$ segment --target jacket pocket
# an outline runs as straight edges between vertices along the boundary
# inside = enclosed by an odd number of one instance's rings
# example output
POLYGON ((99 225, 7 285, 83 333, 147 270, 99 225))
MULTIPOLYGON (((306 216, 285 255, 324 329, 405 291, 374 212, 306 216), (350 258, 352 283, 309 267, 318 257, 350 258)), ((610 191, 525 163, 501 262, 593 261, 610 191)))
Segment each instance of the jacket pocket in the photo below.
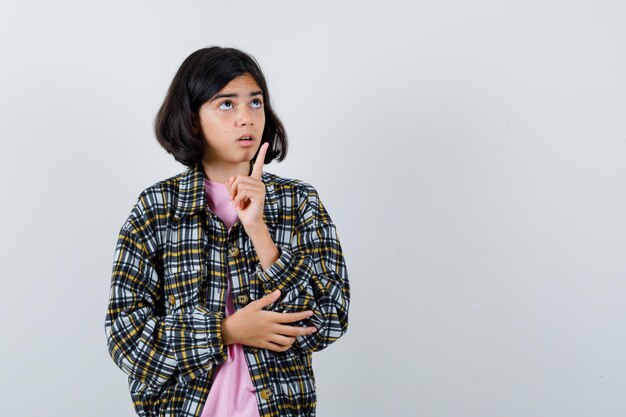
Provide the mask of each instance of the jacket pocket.
POLYGON ((150 387, 137 380, 130 377, 128 379, 129 388, 134 408, 138 416, 145 417, 177 416, 181 414, 183 409, 183 404, 186 399, 186 388, 177 383, 172 379, 162 386, 155 388, 150 387))
POLYGON ((312 383, 314 389, 316 389, 315 375, 314 375, 312 363, 312 352, 308 351, 303 351, 299 353, 301 362, 308 373, 312 383))
POLYGON ((178 272, 165 274, 164 279, 164 283, 165 303, 167 314, 188 311, 199 305, 199 299, 203 274, 203 270, 189 270, 178 272))
POLYGON ((293 415, 310 415, 315 412, 317 399, 315 383, 312 377, 298 352, 293 349, 289 349, 283 353, 277 355, 277 359, 278 369, 282 370, 278 376, 278 381, 281 387, 281 391, 285 397, 285 407, 290 408, 293 415))
POLYGON ((130 394, 134 409, 138 416, 145 417, 157 417, 163 415, 164 411, 168 408, 170 399, 174 389, 173 385, 169 384, 156 388, 151 388, 138 380, 128 377, 128 382, 130 394))

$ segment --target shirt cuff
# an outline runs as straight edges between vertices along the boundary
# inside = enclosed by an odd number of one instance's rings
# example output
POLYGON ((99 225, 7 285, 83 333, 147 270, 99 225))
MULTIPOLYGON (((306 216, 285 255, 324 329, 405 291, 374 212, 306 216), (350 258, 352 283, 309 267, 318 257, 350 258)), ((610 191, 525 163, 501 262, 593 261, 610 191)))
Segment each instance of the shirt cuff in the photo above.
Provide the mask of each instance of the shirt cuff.
POLYGON ((182 314, 178 317, 166 317, 166 331, 170 342, 173 346, 173 353, 176 359, 180 373, 176 376, 179 384, 186 385, 213 366, 217 366, 228 359, 226 347, 223 343, 221 331, 224 313, 210 311, 206 306, 197 306, 192 312, 182 314))
POLYGON ((222 325, 225 315, 223 312, 215 312, 210 310, 205 306, 197 306, 198 309, 204 316, 206 323, 201 329, 197 329, 197 333, 195 334, 195 338, 203 343, 206 343, 206 348, 214 365, 218 365, 224 362, 228 359, 227 352, 227 348, 222 339, 222 325))
MULTIPOLYGON (((277 245, 280 252, 278 259, 265 271, 264 271, 260 262, 257 263, 256 270, 256 275, 261 282, 266 291, 270 292, 281 284, 284 280, 285 276, 291 265, 293 260, 293 255, 290 249, 285 246, 277 245)), ((282 290, 282 294, 286 291, 282 290)))

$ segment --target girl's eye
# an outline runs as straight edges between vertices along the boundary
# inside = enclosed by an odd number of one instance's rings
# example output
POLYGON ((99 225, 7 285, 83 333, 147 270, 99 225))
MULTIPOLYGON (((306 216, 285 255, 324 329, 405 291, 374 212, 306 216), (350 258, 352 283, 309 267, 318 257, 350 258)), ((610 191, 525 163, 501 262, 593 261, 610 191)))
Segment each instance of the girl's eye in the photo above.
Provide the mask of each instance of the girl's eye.
POLYGON ((226 108, 221 107, 227 104, 231 106, 231 107, 228 107, 231 108, 232 108, 232 104, 230 101, 225 101, 218 107, 221 109, 225 109, 223 110, 229 109, 227 108, 226 108))
POLYGON ((256 108, 259 108, 263 106, 262 102, 260 101, 262 100, 256 99, 252 101, 254 102, 252 103, 257 103, 259 104, 253 106, 256 108))

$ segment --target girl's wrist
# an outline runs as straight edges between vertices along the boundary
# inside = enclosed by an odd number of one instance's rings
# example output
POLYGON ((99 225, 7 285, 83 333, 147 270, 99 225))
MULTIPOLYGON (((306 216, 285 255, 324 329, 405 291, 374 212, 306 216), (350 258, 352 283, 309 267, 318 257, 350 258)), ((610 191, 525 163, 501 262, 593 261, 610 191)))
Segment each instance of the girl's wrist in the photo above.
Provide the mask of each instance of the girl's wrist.
POLYGON ((265 272, 280 256, 280 251, 276 245, 266 225, 264 223, 261 230, 256 229, 250 232, 249 236, 255 249, 257 255, 262 268, 265 272))
POLYGON ((245 229, 246 233, 250 238, 252 241, 257 240, 266 236, 267 235, 269 235, 269 231, 265 222, 262 222, 254 226, 245 229))
POLYGON ((230 315, 222 320, 221 329, 221 333, 222 343, 226 346, 235 343, 232 339, 231 324, 232 324, 230 315))

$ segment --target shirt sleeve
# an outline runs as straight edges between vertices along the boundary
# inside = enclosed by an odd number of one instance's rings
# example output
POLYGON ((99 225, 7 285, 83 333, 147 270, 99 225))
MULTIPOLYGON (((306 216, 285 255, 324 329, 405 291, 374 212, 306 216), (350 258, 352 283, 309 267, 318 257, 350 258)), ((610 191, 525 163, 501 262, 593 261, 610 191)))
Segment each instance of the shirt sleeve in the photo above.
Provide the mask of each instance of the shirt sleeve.
POLYGON ((295 347, 303 351, 320 351, 338 339, 347 332, 350 295, 350 288, 344 256, 335 225, 320 199, 317 191, 309 183, 302 183, 298 213, 290 245, 277 244, 280 254, 278 259, 264 271, 259 262, 256 267, 256 275, 266 289, 281 289, 281 298, 274 303, 273 311, 290 312, 312 310, 314 315, 303 321, 305 326, 314 325, 319 330, 311 334, 296 337, 295 347))
POLYGON ((192 309, 175 309, 168 314, 164 314, 163 283, 154 260, 155 256, 147 248, 147 242, 153 243, 153 220, 141 207, 141 197, 120 231, 115 250, 109 300, 105 320, 105 331, 110 355, 118 367, 129 376, 153 387, 161 386, 175 377, 183 386, 211 368, 227 360, 227 353, 221 337, 221 324, 225 313, 209 311, 205 306, 197 306, 192 309))

